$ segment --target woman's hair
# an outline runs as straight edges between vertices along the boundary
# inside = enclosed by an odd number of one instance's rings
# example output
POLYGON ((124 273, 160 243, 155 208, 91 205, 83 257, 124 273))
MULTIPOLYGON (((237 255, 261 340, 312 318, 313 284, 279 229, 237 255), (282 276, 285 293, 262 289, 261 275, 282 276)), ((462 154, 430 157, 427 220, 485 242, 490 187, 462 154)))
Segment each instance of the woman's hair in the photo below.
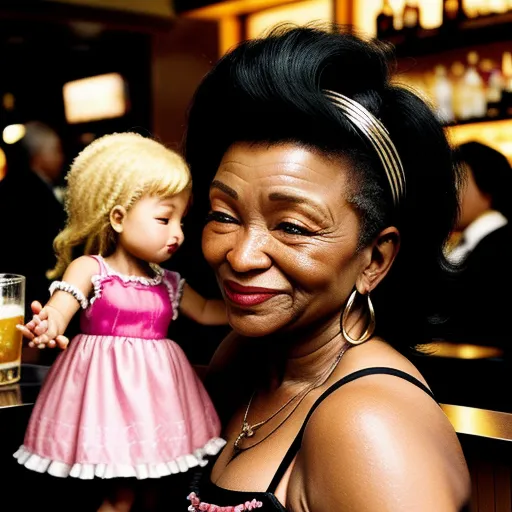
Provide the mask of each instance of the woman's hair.
POLYGON ((183 191, 191 186, 191 177, 189 169, 183 158, 158 142, 135 133, 114 133, 102 137, 89 144, 75 159, 66 177, 67 181, 66 210, 68 216, 66 226, 55 239, 54 246, 57 257, 57 263, 54 269, 48 272, 48 277, 52 279, 61 275, 72 260, 73 247, 82 246, 85 254, 96 254, 107 255, 113 252, 116 242, 116 234, 110 225, 110 212, 115 205, 123 206, 127 211, 143 196, 152 195, 170 197, 183 191))
POLYGON ((466 164, 469 168, 474 178, 476 184, 482 193, 490 195, 492 208, 499 211, 510 220, 512 220, 512 208, 509 195, 512 185, 512 168, 507 158, 504 154, 489 146, 476 141, 471 141, 461 144, 455 149, 456 161, 460 164, 466 164))
MULTIPOLYGON (((412 91, 391 81, 389 65, 393 57, 390 47, 378 41, 367 40, 336 29, 329 31, 308 27, 279 27, 263 38, 244 42, 224 56, 207 75, 197 90, 190 109, 185 145, 185 155, 197 184, 201 187, 213 177, 224 153, 235 142, 274 144, 292 142, 332 158, 349 161, 351 190, 347 192, 347 199, 359 214, 360 222, 359 247, 365 247, 388 225, 396 225, 401 235, 400 251, 388 275, 372 294, 377 318, 377 333, 400 349, 428 340, 429 322, 435 310, 436 286, 451 269, 443 254, 443 248, 458 214, 457 191, 459 172, 453 164, 451 149, 441 125, 430 107, 412 91), (397 150, 404 169, 407 193, 397 208, 393 204, 389 183, 378 155, 371 143, 324 94, 323 90, 331 90, 355 100, 382 122, 397 150)), ((198 188, 196 195, 206 192, 198 188)))

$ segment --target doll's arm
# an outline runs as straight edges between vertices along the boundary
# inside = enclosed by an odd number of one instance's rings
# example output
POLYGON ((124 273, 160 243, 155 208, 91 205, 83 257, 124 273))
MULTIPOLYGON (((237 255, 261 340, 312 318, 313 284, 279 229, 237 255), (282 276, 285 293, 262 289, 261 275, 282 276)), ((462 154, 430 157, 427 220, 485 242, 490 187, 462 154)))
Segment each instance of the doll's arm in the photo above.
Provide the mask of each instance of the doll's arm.
MULTIPOLYGON (((34 302, 31 306, 34 313, 33 319, 23 326, 18 327, 30 341, 29 345, 44 348, 45 346, 54 347, 58 345, 62 348, 66 347, 68 340, 63 335, 69 323, 80 307, 80 303, 74 294, 58 288, 42 309, 40 303, 34 302)), ((82 256, 71 263, 64 274, 62 281, 67 284, 69 289, 75 288, 86 297, 90 294, 92 287, 91 277, 98 272, 98 264, 93 258, 82 256)))
POLYGON ((224 300, 212 299, 206 299, 199 294, 186 283, 184 284, 181 301, 179 306, 180 312, 198 323, 205 325, 224 325, 228 323, 224 300))

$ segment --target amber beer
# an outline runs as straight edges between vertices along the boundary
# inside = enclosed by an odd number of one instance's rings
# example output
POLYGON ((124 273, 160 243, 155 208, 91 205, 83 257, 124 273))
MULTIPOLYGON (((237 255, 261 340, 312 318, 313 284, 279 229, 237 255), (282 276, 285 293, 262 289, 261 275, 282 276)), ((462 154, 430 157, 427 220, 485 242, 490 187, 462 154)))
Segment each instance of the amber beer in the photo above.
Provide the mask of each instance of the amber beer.
POLYGON ((20 379, 20 374, 22 343, 22 334, 16 327, 17 324, 23 324, 24 320, 25 280, 24 276, 12 274, 0 274, 0 385, 12 384, 16 382, 20 379))

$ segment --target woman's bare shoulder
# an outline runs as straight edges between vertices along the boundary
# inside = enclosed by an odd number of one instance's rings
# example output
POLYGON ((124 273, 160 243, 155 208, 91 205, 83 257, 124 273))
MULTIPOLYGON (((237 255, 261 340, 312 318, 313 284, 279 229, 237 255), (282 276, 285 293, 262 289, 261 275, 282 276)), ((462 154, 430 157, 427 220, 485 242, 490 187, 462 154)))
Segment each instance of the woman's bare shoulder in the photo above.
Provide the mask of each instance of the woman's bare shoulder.
MULTIPOLYGON (((329 395, 316 410, 308 423, 296 469, 305 483, 308 503, 319 503, 323 498, 323 510, 399 510, 452 512, 459 509, 468 500, 470 484, 467 467, 455 432, 436 401, 421 388, 394 375, 369 375, 351 382, 329 395)), ((398 357, 398 370, 403 365, 398 357)))

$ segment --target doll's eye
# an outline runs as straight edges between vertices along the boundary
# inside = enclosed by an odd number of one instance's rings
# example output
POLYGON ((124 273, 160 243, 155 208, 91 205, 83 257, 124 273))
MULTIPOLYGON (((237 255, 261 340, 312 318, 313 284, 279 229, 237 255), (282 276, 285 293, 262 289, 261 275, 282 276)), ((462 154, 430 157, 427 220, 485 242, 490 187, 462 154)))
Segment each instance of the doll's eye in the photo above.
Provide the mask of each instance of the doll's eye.
POLYGON ((159 223, 167 225, 169 223, 169 219, 167 218, 158 218, 156 219, 159 223))

